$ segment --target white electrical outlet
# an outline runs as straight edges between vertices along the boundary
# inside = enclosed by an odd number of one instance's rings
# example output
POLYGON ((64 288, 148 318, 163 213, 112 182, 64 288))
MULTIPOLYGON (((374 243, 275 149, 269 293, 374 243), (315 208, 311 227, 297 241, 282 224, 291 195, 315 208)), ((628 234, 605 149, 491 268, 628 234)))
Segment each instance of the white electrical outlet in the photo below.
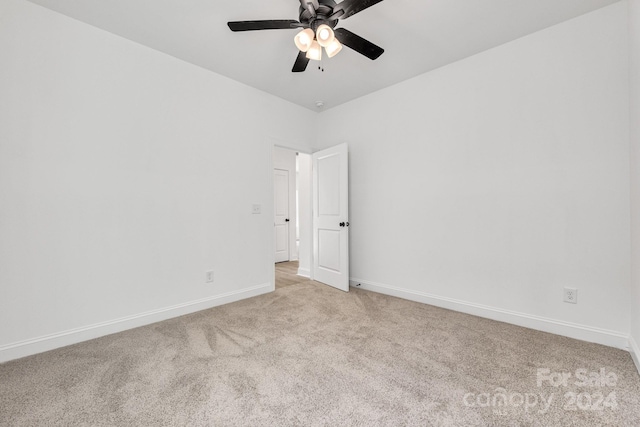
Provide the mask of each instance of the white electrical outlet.
POLYGON ((259 204, 253 204, 252 207, 252 214, 261 214, 261 205, 259 204))
POLYGON ((214 271, 207 271, 206 274, 206 283, 213 283, 214 281, 214 271))
POLYGON ((574 288, 569 288, 565 287, 564 290, 564 302, 575 304, 577 304, 577 296, 578 290, 574 288))

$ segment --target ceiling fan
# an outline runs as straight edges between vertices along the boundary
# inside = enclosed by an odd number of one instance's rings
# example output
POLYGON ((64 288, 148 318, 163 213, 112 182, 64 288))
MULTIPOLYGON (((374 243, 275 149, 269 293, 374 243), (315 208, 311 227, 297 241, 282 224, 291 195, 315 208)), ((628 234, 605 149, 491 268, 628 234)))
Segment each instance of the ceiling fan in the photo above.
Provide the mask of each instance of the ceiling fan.
POLYGON ((323 46, 329 58, 338 53, 344 45, 373 60, 377 59, 385 50, 344 28, 335 28, 340 19, 345 19, 384 0, 344 0, 337 4, 335 0, 299 0, 301 5, 299 11, 299 20, 268 20, 238 21, 228 22, 229 27, 233 32, 278 29, 303 29, 294 37, 294 42, 300 51, 292 69, 293 72, 304 72, 311 59, 319 61, 322 57, 323 46))

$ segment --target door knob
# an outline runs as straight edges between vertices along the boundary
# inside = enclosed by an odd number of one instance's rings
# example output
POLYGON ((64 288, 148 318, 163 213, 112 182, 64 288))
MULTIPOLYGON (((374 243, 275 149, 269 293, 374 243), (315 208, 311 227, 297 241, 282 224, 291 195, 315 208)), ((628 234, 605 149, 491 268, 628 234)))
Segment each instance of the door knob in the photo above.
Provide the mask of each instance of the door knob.
POLYGON ((345 227, 345 222, 340 222, 339 225, 341 227, 345 227))
POLYGON ((285 222, 289 222, 290 221, 287 217, 287 219, 285 219, 285 222))

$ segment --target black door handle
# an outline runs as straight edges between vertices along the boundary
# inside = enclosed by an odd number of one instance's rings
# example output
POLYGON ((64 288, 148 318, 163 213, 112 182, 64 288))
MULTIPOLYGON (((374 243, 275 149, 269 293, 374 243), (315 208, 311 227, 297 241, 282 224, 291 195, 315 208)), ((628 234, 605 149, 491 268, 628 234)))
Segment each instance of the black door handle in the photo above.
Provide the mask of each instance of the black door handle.
POLYGON ((345 227, 345 222, 340 222, 339 225, 341 227, 345 227))
POLYGON ((285 222, 289 222, 290 221, 287 217, 287 219, 285 219, 285 222))

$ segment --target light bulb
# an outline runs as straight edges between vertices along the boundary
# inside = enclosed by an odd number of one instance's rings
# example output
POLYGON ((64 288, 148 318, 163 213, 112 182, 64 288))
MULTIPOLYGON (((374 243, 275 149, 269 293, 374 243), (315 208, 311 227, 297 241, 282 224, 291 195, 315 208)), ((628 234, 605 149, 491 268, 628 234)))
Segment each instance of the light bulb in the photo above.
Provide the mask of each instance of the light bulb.
POLYGON ((301 31, 294 37, 294 42, 296 46, 299 50, 303 52, 307 52, 311 46, 314 38, 313 30, 308 28, 301 31))
POLYGON ((327 24, 322 24, 317 28, 316 35, 317 40, 319 44, 323 47, 325 47, 334 40, 335 36, 333 30, 327 24))
POLYGON ((317 41, 312 41, 311 45, 306 54, 306 57, 312 60, 315 60, 320 61, 322 58, 322 48, 317 41))
POLYGON ((343 46, 338 40, 334 38, 334 40, 325 47, 326 52, 328 57, 331 58, 334 56, 342 50, 343 46))

